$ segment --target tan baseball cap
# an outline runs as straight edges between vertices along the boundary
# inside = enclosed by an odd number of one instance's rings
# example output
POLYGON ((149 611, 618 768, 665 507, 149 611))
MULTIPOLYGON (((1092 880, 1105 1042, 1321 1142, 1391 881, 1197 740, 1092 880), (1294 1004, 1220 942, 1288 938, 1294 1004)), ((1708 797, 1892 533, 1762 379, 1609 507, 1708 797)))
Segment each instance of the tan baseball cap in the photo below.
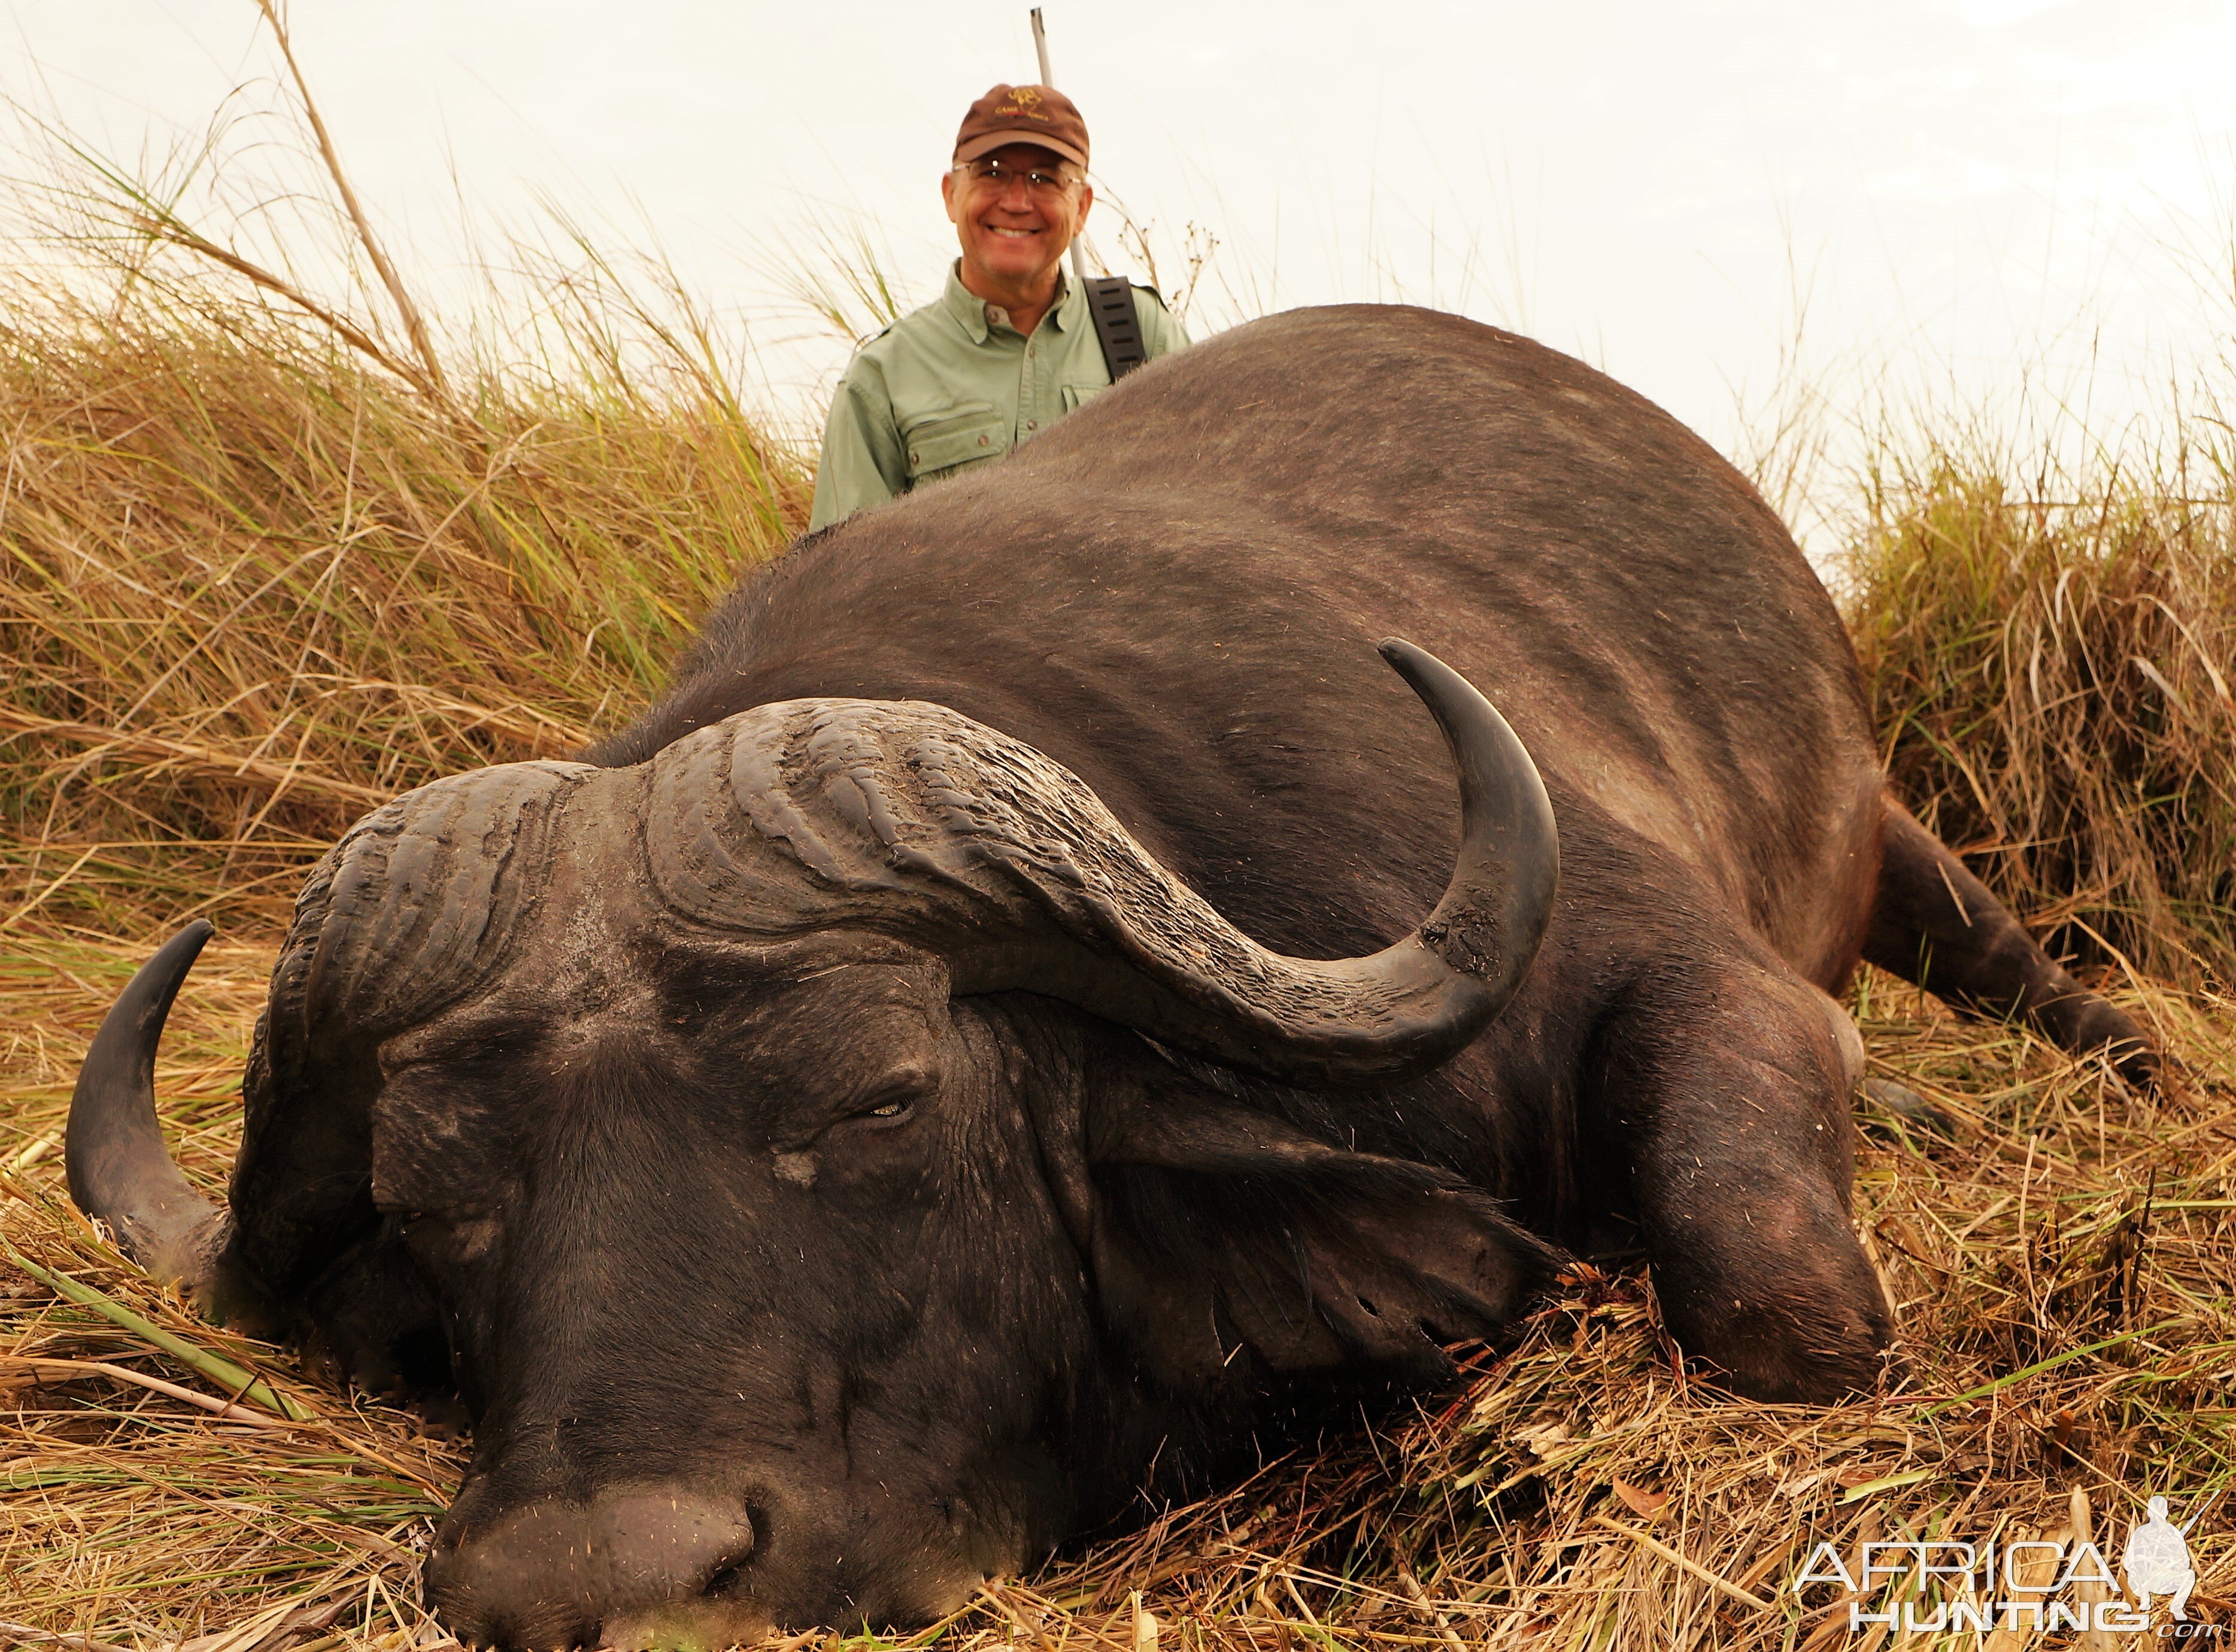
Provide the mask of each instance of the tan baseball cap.
POLYGON ((997 84, 970 107, 959 130, 952 161, 958 166, 1007 144, 1024 141, 1042 147, 1084 168, 1088 163, 1088 138, 1083 121, 1073 102, 1056 88, 1040 85, 1015 85, 997 84))

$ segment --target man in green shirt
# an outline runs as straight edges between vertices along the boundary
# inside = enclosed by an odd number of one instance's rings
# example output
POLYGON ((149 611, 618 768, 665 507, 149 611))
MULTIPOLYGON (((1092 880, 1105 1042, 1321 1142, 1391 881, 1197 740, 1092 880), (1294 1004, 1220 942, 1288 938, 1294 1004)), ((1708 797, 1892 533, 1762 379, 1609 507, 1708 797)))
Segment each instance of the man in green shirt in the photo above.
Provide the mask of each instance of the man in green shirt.
MULTIPOLYGON (((838 386, 825 429, 810 525, 818 529, 934 479, 996 458, 1108 386, 1111 378, 1082 286, 1065 279, 1063 257, 1092 205, 1086 128, 1072 102, 1049 87, 996 85, 966 113, 941 191, 962 247, 940 299, 899 319, 859 349, 838 386)), ((1134 306, 1148 359, 1185 346, 1188 338, 1153 289, 1134 288, 1134 306)))

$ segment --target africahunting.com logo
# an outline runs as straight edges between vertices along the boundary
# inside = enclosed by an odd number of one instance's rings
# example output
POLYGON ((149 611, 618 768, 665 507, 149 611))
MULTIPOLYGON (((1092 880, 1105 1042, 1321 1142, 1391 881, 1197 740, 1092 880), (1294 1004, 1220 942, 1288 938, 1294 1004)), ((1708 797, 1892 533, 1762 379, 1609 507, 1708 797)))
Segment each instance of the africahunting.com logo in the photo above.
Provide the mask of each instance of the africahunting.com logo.
POLYGON ((1850 1631, 2075 1631, 2139 1632, 2152 1629, 2154 1601, 2166 1608, 2156 1636, 2174 1640, 2220 1636, 2222 1626, 2191 1620, 2187 1609, 2197 1582, 2187 1537, 2196 1518, 2178 1526, 2169 1520, 2167 1499, 2154 1496, 2120 1553, 2126 1590, 2096 1544, 2086 1538, 2021 1538, 1979 1543, 1937 1538, 1862 1542, 1845 1557, 1831 1542, 1819 1544, 1792 1582, 1795 1593, 1828 1584, 1845 1592, 1850 1631))

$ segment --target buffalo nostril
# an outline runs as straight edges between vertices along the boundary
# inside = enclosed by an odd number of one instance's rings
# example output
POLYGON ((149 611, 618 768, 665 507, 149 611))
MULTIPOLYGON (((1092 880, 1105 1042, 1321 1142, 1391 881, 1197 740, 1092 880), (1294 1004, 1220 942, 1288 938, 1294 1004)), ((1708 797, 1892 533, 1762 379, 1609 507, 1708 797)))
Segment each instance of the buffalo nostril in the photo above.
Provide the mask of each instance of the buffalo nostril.
POLYGON ((720 1596, 733 1592, 742 1581, 745 1564, 749 1555, 749 1550, 729 1556, 716 1563, 702 1583, 700 1593, 707 1596, 720 1596))

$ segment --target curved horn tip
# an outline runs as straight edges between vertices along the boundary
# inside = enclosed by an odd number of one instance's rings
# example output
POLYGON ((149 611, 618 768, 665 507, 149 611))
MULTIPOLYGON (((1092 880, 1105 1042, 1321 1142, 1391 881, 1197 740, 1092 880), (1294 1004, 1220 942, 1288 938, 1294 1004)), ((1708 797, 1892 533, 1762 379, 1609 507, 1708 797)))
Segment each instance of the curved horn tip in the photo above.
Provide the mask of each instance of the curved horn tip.
POLYGON ((215 929, 207 919, 198 918, 190 921, 158 948, 132 977, 99 1029, 87 1059, 89 1065, 101 1051, 112 1020, 119 1023, 119 1032, 135 1039, 149 1035, 147 1053, 151 1063, 155 1051, 151 1034, 159 1034, 189 970, 215 929))
MULTIPOLYGON (((1441 726, 1452 714, 1466 718, 1468 707, 1476 706, 1490 711, 1503 731, 1505 723, 1468 677, 1430 652, 1399 637, 1388 637, 1377 643, 1377 652, 1434 714, 1441 726)), ((1448 739, 1457 731, 1446 726, 1448 739)))
POLYGON ((1470 695, 1480 694, 1465 677, 1433 653, 1403 638, 1392 636, 1381 639, 1376 645, 1377 652, 1424 699, 1431 699, 1432 685, 1445 686, 1443 678, 1467 689, 1470 695))
POLYGON ((128 1050, 137 1052, 144 1044, 146 1059, 152 1063, 155 1041, 192 966, 215 928, 207 919, 196 918, 175 933, 136 970, 103 1019, 87 1053, 85 1069, 101 1072, 108 1060, 128 1050))
POLYGON ((1464 675, 1433 654, 1399 637, 1380 639, 1377 650, 1422 700, 1439 725, 1458 770, 1463 817, 1461 850, 1448 891, 1420 933, 1447 965, 1464 974, 1479 976, 1492 969, 1501 978, 1494 995, 1502 1003, 1518 986, 1549 921, 1559 873, 1558 829, 1542 776, 1522 741, 1499 711, 1464 675), (1498 935, 1500 943, 1483 948, 1475 929, 1498 935))
POLYGON ((195 918, 184 926, 161 946, 135 973, 119 1000, 130 996, 145 977, 151 981, 175 968, 181 980, 215 931, 214 924, 206 918, 195 918))
POLYGON ((1401 638, 1388 637, 1378 643, 1377 651, 1430 710, 1442 729, 1460 769, 1464 805, 1476 801, 1468 795, 1487 783, 1520 790, 1515 801, 1527 816, 1533 835, 1543 838, 1554 831, 1550 805, 1533 758, 1501 712, 1467 677, 1437 656, 1401 638))

